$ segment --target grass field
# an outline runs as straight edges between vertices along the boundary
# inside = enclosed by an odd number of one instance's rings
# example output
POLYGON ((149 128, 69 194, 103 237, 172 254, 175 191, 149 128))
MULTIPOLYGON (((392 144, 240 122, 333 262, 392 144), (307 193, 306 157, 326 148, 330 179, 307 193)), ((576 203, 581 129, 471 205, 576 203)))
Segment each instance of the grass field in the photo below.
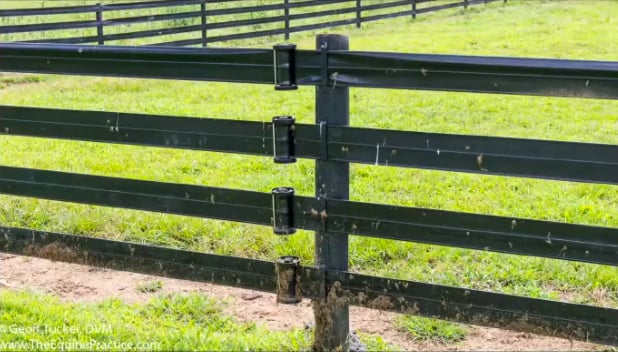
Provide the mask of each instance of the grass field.
POLYGON ((127 304, 117 300, 110 300, 95 304, 67 304, 52 297, 37 294, 0 291, 0 327, 2 334, 0 349, 19 351, 41 350, 89 350, 112 351, 141 350, 193 350, 200 349, 233 351, 246 350, 295 350, 306 349, 310 342, 310 336, 302 330, 277 333, 270 332, 253 324, 241 324, 221 314, 221 305, 201 295, 162 296, 145 304, 127 304), (236 338, 235 334, 243 334, 243 339, 236 338))
MULTIPOLYGON (((349 34, 353 50, 399 51, 403 52, 618 60, 618 1, 513 1, 420 17, 416 23, 404 19, 367 25, 361 30, 345 28, 335 32, 349 34)), ((351 124, 357 126, 422 131, 608 143, 618 144, 618 101, 389 90, 351 89, 351 124)), ((351 196, 353 200, 618 227, 618 186, 609 186, 373 166, 352 165, 351 196)), ((268 121, 272 116, 290 114, 306 124, 314 121, 314 90, 306 87, 294 92, 276 92, 269 86, 125 79, 41 76, 37 78, 9 76, 0 83, 0 104, 163 114, 182 116, 268 121)), ((382 240, 352 237, 350 248, 351 268, 360 272, 524 295, 618 307, 618 269, 611 267, 382 240)), ((265 191, 277 186, 292 186, 302 195, 313 195, 313 162, 301 161, 293 165, 275 165, 270 158, 3 136, 0 140, 0 164, 113 176, 265 191)), ((4 196, 0 198, 0 224, 20 226, 272 260, 280 255, 298 255, 306 265, 313 262, 313 236, 305 231, 287 238, 276 237, 269 228, 200 219, 4 196)), ((314 38, 310 35, 296 35, 301 48, 313 48, 314 38)))

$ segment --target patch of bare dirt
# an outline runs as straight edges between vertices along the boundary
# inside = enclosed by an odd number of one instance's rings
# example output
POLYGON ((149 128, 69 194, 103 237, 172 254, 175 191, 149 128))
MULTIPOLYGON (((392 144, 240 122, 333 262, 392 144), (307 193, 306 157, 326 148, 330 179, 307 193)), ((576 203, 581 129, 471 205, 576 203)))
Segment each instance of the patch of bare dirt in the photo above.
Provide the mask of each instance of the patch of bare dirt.
MULTIPOLYGON (((133 273, 103 269, 36 258, 4 254, 0 254, 0 288, 11 289, 27 289, 54 294, 68 301, 93 302, 111 298, 117 298, 129 302, 147 302, 152 298, 163 293, 179 293, 198 292, 219 300, 228 302, 226 313, 234 316, 240 321, 262 324, 273 330, 285 330, 293 328, 303 328, 313 321, 313 313, 310 301, 306 300, 297 305, 278 305, 273 294, 181 280, 163 278, 133 273), (137 289, 138 284, 159 279, 163 284, 162 288, 156 292, 142 292, 137 289)), ((405 332, 398 330, 395 326, 396 314, 356 307, 350 307, 351 328, 364 333, 381 336, 386 342, 406 351, 587 351, 604 349, 602 346, 530 334, 526 334, 490 328, 470 327, 470 333, 465 341, 451 345, 413 341, 405 332)))

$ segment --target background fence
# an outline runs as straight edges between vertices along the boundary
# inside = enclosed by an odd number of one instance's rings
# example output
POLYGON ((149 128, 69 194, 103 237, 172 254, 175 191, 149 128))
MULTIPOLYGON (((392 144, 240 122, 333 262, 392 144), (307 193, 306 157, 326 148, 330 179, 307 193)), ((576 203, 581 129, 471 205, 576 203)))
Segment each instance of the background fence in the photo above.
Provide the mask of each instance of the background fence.
POLYGON ((77 44, 93 43, 100 44, 129 44, 140 43, 147 39, 148 44, 157 45, 192 46, 233 40, 281 35, 287 40, 291 33, 355 24, 358 28, 364 23, 389 18, 407 16, 414 18, 418 15, 448 9, 492 2, 497 0, 391 0, 383 1, 361 0, 286 0, 266 1, 240 0, 168 0, 132 3, 110 4, 100 3, 82 6, 17 9, 0 9, 0 41, 20 41, 77 44))
POLYGON ((130 48, 51 44, 0 43, 0 71, 274 84, 277 89, 293 89, 299 85, 316 86, 316 125, 296 124, 292 117, 275 117, 271 123, 8 106, 0 106, 0 134, 17 135, 273 156, 275 162, 290 163, 299 158, 316 159, 316 197, 298 196, 284 185, 268 193, 0 166, 0 192, 5 194, 202 217, 272 226, 277 235, 292 235, 296 229, 316 230, 316 267, 301 266, 292 256, 274 262, 213 255, 88 237, 2 227, 0 241, 1 251, 179 278, 278 292, 280 302, 296 302, 301 296, 313 299, 316 319, 315 348, 328 351, 346 343, 348 334, 348 303, 377 309, 618 345, 618 309, 522 297, 440 285, 348 273, 347 234, 618 266, 618 228, 612 228, 349 201, 349 162, 358 163, 609 184, 618 186, 618 146, 614 145, 383 130, 349 127, 349 87, 374 87, 612 99, 618 99, 618 62, 501 58, 347 51, 347 37, 323 35, 317 37, 317 50, 297 50, 291 45, 267 49, 214 49, 159 47, 130 48))

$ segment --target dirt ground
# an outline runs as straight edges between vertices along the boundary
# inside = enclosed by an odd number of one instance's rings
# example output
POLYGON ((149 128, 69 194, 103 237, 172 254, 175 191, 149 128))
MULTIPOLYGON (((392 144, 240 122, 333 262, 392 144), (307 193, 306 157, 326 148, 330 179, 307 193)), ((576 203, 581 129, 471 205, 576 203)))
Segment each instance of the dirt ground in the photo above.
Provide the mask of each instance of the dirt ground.
MULTIPOLYGON (((110 298, 118 298, 128 302, 146 302, 152 297, 162 293, 185 292, 200 292, 217 299, 229 302, 227 312, 241 321, 252 321, 266 326, 273 330, 284 330, 292 328, 303 328, 312 321, 312 312, 309 301, 305 301, 298 305, 276 305, 274 294, 270 294, 202 283, 171 279, 51 261, 43 259, 4 254, 0 254, 0 278, 5 289, 20 289, 24 288, 52 293, 68 301, 92 302, 110 298), (160 279, 163 283, 162 289, 154 293, 141 292, 136 288, 140 283, 160 279)), ((385 341, 406 351, 579 351, 602 350, 602 346, 562 339, 481 327, 470 327, 470 333, 465 341, 452 345, 447 345, 414 341, 404 332, 395 327, 396 314, 354 307, 350 308, 351 329, 365 333, 381 336, 385 341)))

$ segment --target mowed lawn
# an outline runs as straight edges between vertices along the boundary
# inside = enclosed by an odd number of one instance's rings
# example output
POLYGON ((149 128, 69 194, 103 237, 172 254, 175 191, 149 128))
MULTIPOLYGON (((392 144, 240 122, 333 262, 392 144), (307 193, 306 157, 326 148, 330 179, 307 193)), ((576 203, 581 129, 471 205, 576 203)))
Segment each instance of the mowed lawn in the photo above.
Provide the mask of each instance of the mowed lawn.
MULTIPOLYGON (((343 28, 330 31, 349 35, 352 49, 422 53, 567 58, 618 61, 618 1, 513 1, 418 17, 417 21, 402 19, 364 25, 363 29, 343 28)), ((351 89, 351 125, 404 130, 547 139, 618 144, 618 101, 373 89, 351 89)), ((611 186, 362 165, 353 165, 351 172, 351 196, 353 200, 614 227, 618 227, 618 186, 611 186)), ((28 77, 6 76, 0 84, 0 104, 130 112, 243 120, 269 121, 273 116, 291 114, 304 123, 314 122, 314 90, 305 86, 294 92, 275 92, 272 86, 151 80, 46 76, 28 77)), ((360 272, 524 295, 618 307, 618 270, 613 267, 357 237, 352 237, 350 248, 351 268, 360 272)), ((0 164, 121 177, 244 189, 268 192, 275 186, 293 186, 300 195, 313 195, 314 162, 302 160, 293 165, 275 165, 270 158, 215 153, 0 136, 0 164)), ((306 265, 313 262, 313 235, 305 231, 290 237, 276 237, 269 228, 220 221, 4 196, 0 197, 0 224, 170 246, 208 252, 272 260, 281 255, 298 255, 306 265)), ((303 48, 313 48, 315 38, 310 34, 297 34, 291 38, 303 48)))

